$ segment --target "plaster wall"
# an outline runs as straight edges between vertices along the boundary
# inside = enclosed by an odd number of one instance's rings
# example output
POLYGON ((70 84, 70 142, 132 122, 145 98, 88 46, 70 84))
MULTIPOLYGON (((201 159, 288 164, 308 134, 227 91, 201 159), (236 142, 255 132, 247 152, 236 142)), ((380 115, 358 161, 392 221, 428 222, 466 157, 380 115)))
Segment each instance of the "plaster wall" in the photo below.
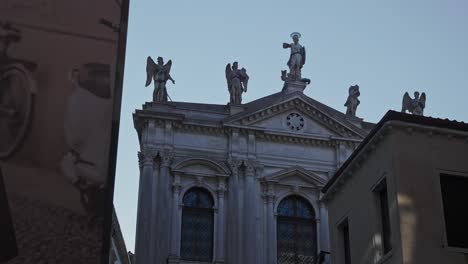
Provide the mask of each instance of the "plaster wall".
POLYGON ((403 254, 403 263, 407 264, 420 263, 440 263, 463 264, 468 263, 468 249, 463 254, 447 247, 445 240, 445 229, 444 218, 440 188, 440 172, 468 177, 468 163, 466 159, 468 155, 468 144, 465 137, 461 138, 445 133, 441 135, 417 132, 412 132, 405 130, 398 130, 398 135, 395 159, 396 169, 396 182, 398 201, 399 220, 401 227, 401 239, 403 254))
POLYGON ((350 241, 351 263, 380 263, 393 264, 401 263, 401 250, 395 242, 398 241, 399 229, 396 204, 393 157, 395 140, 393 136, 386 136, 376 147, 360 165, 358 169, 354 169, 351 175, 333 196, 332 200, 327 202, 329 218, 329 229, 331 244, 332 263, 344 263, 344 258, 343 239, 339 227, 343 220, 348 219, 350 241), (383 256, 381 246, 381 238, 379 213, 379 209, 377 205, 377 199, 373 191, 379 182, 385 178, 387 185, 390 212, 391 232, 393 248, 387 255, 383 256))

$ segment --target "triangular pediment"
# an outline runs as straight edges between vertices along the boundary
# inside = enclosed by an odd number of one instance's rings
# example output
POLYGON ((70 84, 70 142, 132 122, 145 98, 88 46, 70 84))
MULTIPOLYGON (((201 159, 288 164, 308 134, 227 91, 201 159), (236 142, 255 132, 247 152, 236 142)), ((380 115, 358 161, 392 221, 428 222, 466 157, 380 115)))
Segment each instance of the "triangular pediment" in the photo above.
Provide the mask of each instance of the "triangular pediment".
POLYGON ((320 176, 312 172, 308 171, 303 168, 299 166, 295 166, 290 168, 282 170, 271 175, 265 177, 265 181, 285 185, 289 185, 293 186, 298 185, 313 187, 323 187, 326 183, 326 179, 324 179, 320 176))
POLYGON ((265 131, 269 130, 290 133, 307 134, 344 137, 360 139, 364 138, 366 133, 361 129, 337 114, 337 111, 323 105, 301 93, 280 98, 276 101, 272 102, 265 102, 262 106, 261 104, 252 109, 247 109, 225 120, 226 125, 232 124, 236 125, 249 126, 253 128, 260 128, 265 131))

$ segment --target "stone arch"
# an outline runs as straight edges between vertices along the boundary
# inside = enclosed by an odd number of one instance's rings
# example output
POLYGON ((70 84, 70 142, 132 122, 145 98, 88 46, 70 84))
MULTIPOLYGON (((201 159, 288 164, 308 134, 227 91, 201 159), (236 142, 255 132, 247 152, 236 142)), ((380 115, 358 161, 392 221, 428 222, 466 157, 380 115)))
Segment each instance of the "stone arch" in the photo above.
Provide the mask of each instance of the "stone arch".
POLYGON ((179 197, 179 205, 182 205, 183 201, 183 198, 187 192, 194 188, 200 188, 204 189, 208 192, 210 193, 214 202, 214 209, 218 208, 218 200, 216 194, 216 192, 209 184, 203 183, 199 185, 195 184, 190 184, 182 188, 179 197))
POLYGON ((290 196, 298 196, 306 200, 314 210, 315 215, 315 219, 319 219, 320 215, 319 207, 317 203, 309 196, 306 193, 302 192, 289 191, 282 193, 275 202, 274 209, 274 214, 277 215, 277 210, 280 203, 286 198, 290 196))

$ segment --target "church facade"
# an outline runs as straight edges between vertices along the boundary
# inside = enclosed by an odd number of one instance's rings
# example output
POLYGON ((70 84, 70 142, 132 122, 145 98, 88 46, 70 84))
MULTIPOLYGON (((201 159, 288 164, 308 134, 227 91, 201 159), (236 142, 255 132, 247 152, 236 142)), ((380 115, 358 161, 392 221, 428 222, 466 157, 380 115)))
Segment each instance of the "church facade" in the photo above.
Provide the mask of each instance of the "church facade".
POLYGON ((341 113, 305 95, 302 88, 292 82, 287 82, 282 91, 244 104, 231 104, 223 105, 177 102, 155 102, 147 103, 134 113, 134 123, 139 139, 141 150, 138 154, 140 165, 140 175, 136 243, 136 263, 245 263, 258 264, 315 263, 321 252, 329 252, 327 209, 320 200, 320 190, 368 133, 372 125, 358 118, 341 113))

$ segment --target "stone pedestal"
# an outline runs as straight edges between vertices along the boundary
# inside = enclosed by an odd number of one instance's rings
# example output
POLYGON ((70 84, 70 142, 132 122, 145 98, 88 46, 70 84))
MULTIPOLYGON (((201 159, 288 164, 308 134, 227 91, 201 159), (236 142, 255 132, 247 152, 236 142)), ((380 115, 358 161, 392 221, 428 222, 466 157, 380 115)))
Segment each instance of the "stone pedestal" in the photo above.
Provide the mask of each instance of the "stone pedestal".
POLYGON ((299 92, 303 92, 306 87, 308 84, 307 82, 299 80, 286 80, 284 84, 283 91, 287 93, 299 92))
POLYGON ((348 115, 346 116, 346 120, 347 120, 353 124, 361 128, 362 128, 362 126, 363 118, 360 118, 355 116, 348 115))
POLYGON ((243 105, 233 105, 229 103, 228 106, 231 116, 232 115, 243 111, 245 109, 241 106, 243 105))

